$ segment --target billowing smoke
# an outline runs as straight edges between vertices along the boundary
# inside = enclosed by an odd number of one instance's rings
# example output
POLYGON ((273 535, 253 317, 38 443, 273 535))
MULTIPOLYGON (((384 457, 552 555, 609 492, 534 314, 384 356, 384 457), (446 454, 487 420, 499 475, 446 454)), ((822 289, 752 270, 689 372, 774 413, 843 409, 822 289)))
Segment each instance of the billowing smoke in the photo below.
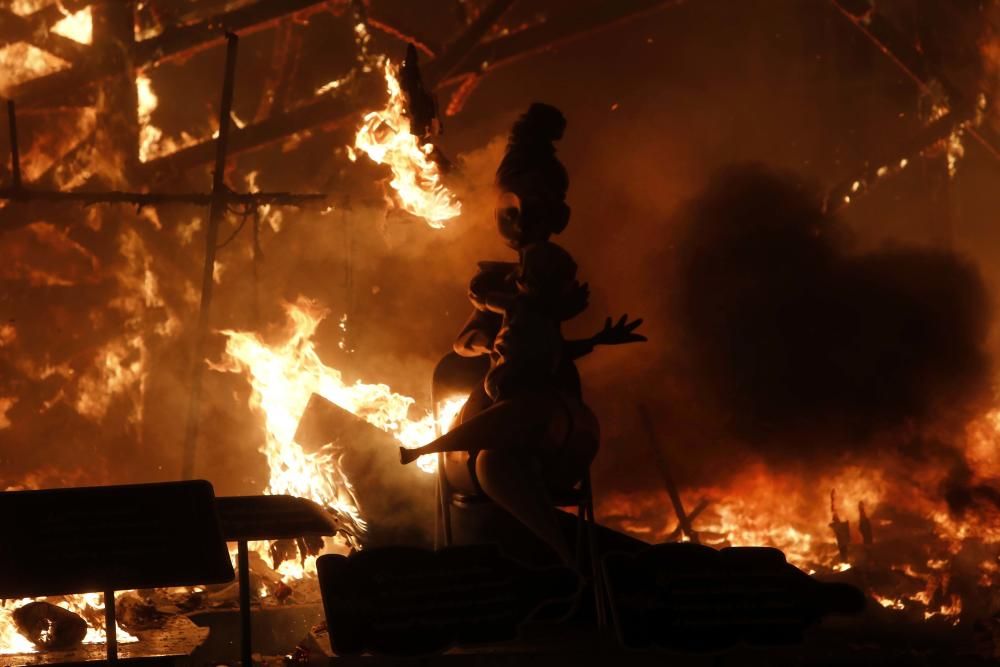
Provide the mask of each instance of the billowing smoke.
POLYGON ((726 430, 773 460, 812 460, 823 454, 836 455, 929 432, 954 433, 981 409, 989 390, 990 364, 985 348, 990 319, 986 288, 975 266, 950 251, 893 245, 862 253, 854 252, 845 226, 835 217, 824 215, 814 194, 793 176, 749 164, 728 167, 715 174, 706 189, 682 210, 677 247, 675 316, 695 385, 717 404, 726 430))

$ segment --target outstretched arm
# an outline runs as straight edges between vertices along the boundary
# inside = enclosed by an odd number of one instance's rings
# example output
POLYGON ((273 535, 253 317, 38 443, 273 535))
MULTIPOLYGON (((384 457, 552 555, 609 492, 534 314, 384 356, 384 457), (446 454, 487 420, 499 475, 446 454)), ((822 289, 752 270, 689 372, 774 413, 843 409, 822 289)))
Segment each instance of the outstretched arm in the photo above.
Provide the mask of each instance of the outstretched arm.
POLYGON ((647 341, 646 337, 634 332, 643 322, 642 318, 629 322, 627 314, 621 317, 617 323, 612 324, 612 318, 607 318, 604 327, 592 337, 580 340, 568 340, 564 342, 564 353, 572 360, 578 359, 592 352, 597 345, 616 345, 647 341))

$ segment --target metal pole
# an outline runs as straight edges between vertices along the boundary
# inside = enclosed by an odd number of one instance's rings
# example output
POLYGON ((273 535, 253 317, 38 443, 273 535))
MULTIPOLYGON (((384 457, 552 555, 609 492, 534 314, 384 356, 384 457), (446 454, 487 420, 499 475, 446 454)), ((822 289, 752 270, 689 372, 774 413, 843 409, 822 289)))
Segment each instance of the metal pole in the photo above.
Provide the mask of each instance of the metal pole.
POLYGON ((109 663, 117 662, 118 655, 117 648, 117 626, 114 591, 105 591, 103 595, 105 611, 106 651, 106 656, 109 663))
POLYGON ((680 495, 664 453, 658 445, 655 435, 655 429, 651 415, 645 405, 639 405, 640 418, 646 431, 651 452, 658 468, 679 522, 679 526, 692 543, 699 543, 699 537, 692 527, 690 519, 685 510, 680 495))
POLYGON ((22 185, 20 164, 19 147, 17 134, 15 100, 8 100, 7 107, 11 159, 12 179, 12 186, 15 191, 21 190, 22 185))
POLYGON ((219 134, 216 146, 215 170, 213 177, 213 197, 210 207, 209 220, 206 232, 206 246, 198 324, 193 352, 189 403, 183 453, 181 479, 192 479, 194 472, 194 465, 199 426, 202 385, 204 349, 208 334, 209 317, 214 284, 213 274, 217 247, 218 231, 226 209, 226 188, 224 177, 227 154, 238 42, 238 37, 233 33, 226 33, 227 47, 225 72, 219 118, 219 134))
POLYGON ((245 667, 252 667, 252 648, 249 565, 248 544, 247 540, 239 540, 238 545, 238 562, 241 632, 241 664, 245 667))

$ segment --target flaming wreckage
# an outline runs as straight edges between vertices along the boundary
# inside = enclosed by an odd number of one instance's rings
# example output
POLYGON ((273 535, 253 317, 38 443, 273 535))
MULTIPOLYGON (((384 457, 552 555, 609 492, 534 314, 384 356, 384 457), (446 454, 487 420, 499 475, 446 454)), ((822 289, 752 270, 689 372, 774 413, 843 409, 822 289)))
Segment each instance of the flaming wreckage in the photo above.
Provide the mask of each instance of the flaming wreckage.
MULTIPOLYGON (((684 7, 684 0, 598 1, 537 13, 516 0, 446 1, 459 32, 438 44, 364 0, 7 0, 0 4, 0 93, 6 99, 8 163, 0 168, 0 244, 4 249, 5 307, 24 315, 0 320, 4 376, 0 382, 0 436, 18 444, 19 461, 0 460, 0 510, 8 541, 0 549, 0 665, 158 658, 165 664, 323 664, 339 655, 459 653, 475 664, 501 653, 526 664, 660 660, 655 651, 735 650, 760 660, 753 645, 768 646, 777 660, 809 665, 813 654, 844 664, 898 659, 890 645, 905 634, 909 655, 1000 655, 1000 609, 996 601, 1000 527, 971 516, 957 518, 916 497, 916 513, 893 515, 890 483, 875 470, 846 468, 823 480, 830 500, 806 517, 756 502, 757 484, 783 487, 779 474, 746 470, 745 497, 727 497, 705 487, 694 505, 648 409, 640 412, 647 447, 672 509, 596 502, 587 477, 562 506, 560 525, 575 544, 576 567, 561 566, 524 527, 486 499, 447 490, 436 454, 400 467, 396 450, 425 446, 450 429, 470 395, 469 383, 433 397, 430 411, 381 382, 352 381, 326 362, 315 337, 321 325, 337 327, 341 352, 351 352, 350 320, 305 297, 285 299, 283 326, 260 326, 279 299, 266 300, 266 243, 307 216, 344 231, 359 210, 418 224, 429 234, 444 234, 465 210, 455 185, 463 176, 440 148, 438 137, 492 73, 516 62, 651 14, 684 7), (268 469, 263 484, 245 474, 230 490, 264 489, 259 496, 220 495, 199 480, 109 487, 135 478, 192 480, 219 458, 259 456, 251 449, 217 454, 205 444, 233 429, 208 384, 250 406, 257 435, 268 469), (326 52, 346 69, 319 82, 304 62, 326 52), (273 191, 257 187, 264 163, 296 163, 273 191), (325 182, 307 176, 332 151, 344 166, 325 182), (829 626, 803 644, 803 632, 827 614, 855 614, 829 626), (499 541, 503 547, 456 546, 499 541)), ((826 210, 841 209, 925 154, 972 139, 1000 158, 981 120, 986 101, 928 65, 918 46, 866 0, 830 1, 831 6, 923 91, 947 100, 917 138, 828 190, 826 210)), ((996 411, 970 428, 969 449, 987 448, 1000 432, 996 411)), ((351 288, 353 270, 347 261, 340 277, 351 288)))

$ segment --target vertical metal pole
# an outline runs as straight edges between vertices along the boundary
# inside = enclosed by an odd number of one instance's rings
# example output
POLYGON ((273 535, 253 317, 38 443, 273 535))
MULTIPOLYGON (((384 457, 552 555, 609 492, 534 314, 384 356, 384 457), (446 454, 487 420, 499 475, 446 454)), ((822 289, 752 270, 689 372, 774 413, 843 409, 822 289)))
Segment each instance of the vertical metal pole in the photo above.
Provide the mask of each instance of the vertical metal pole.
POLYGON ((260 236, 260 207, 255 207, 253 215, 252 256, 252 276, 253 282, 252 309, 253 325, 255 329, 260 328, 260 312, 259 267, 261 259, 260 236))
POLYGON ((190 480, 194 473, 194 464, 200 416, 200 401, 202 389, 203 359, 208 332, 210 310, 214 284, 213 276, 217 246, 218 231, 226 209, 226 188, 224 177, 227 154, 238 42, 238 36, 227 32, 227 45, 226 64, 219 118, 219 135, 216 145, 215 170, 213 176, 213 198, 211 202, 208 226, 206 230, 206 246, 198 324, 193 352, 189 402, 184 444, 181 477, 190 480))
POLYGON ((106 655, 108 663, 113 663, 117 661, 118 656, 117 647, 117 626, 114 591, 104 591, 104 597, 106 640, 106 655))
POLYGON ((12 179, 12 185, 15 190, 20 190, 22 186, 21 175, 19 149, 16 121, 16 110, 14 100, 8 100, 7 107, 11 159, 12 179))
POLYGON ((246 540, 239 540, 238 545, 238 561, 241 633, 241 664, 245 667, 252 667, 252 647, 249 568, 248 544, 246 540))

